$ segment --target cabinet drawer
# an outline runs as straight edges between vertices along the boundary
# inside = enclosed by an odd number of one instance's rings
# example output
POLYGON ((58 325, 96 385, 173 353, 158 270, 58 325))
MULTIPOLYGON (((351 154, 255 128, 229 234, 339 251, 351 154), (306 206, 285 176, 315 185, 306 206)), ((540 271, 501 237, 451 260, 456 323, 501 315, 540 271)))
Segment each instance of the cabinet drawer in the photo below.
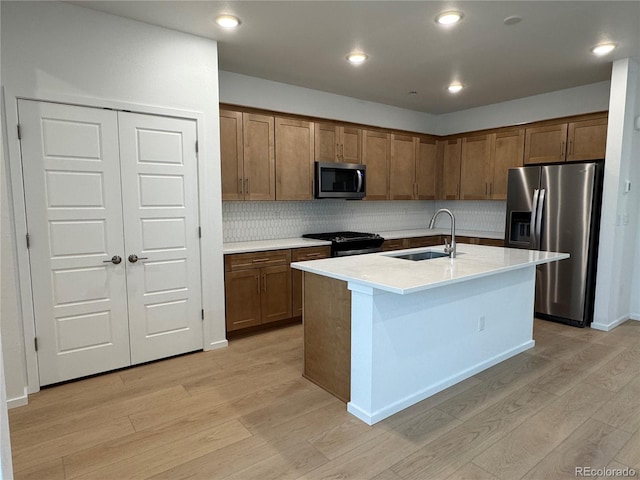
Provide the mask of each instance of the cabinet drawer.
POLYGON ((407 248, 407 239, 401 239, 395 239, 385 240, 382 246, 382 251, 390 251, 403 249, 407 248))
POLYGON ((442 242, 442 238, 439 234, 434 236, 428 236, 408 238, 407 248, 413 248, 426 247, 440 245, 442 242))
POLYGON ((259 268, 267 266, 288 265, 291 260, 290 249, 278 250, 246 253, 225 255, 225 271, 233 271, 244 270, 254 268, 259 268))
POLYGON ((330 257, 331 251, 330 246, 320 246, 316 247, 307 247, 292 249, 292 253, 291 257, 293 262, 305 261, 330 257))

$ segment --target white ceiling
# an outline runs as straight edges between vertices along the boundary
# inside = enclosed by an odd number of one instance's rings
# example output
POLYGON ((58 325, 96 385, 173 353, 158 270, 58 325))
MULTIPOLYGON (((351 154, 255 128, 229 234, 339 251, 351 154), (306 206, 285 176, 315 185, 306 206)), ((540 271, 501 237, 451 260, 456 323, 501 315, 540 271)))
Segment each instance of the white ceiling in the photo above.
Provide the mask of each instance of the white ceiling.
POLYGON ((81 1, 74 4, 197 35, 219 40, 219 69, 433 114, 440 114, 597 82, 610 79, 612 60, 640 56, 640 0, 619 1, 274 1, 81 1), (443 28, 434 22, 436 14, 454 7, 464 13, 463 21, 453 27, 443 28), (213 23, 213 18, 220 13, 230 13, 239 17, 243 23, 236 31, 226 31, 213 23), (589 52, 591 47, 606 40, 620 45, 612 54, 600 59, 589 52), (347 54, 359 48, 370 56, 365 64, 355 67, 344 60, 347 54), (448 93, 445 87, 453 80, 460 80, 467 88, 455 96, 448 93), (503 19, 512 15, 519 15, 524 19, 516 25, 504 25, 503 19))

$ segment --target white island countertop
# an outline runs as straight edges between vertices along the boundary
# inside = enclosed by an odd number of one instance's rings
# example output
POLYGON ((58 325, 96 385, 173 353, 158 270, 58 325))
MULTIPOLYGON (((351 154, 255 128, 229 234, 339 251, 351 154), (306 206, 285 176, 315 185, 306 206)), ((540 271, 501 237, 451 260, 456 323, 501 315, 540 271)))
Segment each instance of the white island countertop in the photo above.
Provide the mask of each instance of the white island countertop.
POLYGON ((457 256, 454 260, 446 257, 417 261, 393 258, 401 254, 428 251, 443 251, 443 247, 420 248, 395 251, 292 263, 291 267, 297 269, 389 292, 403 295, 514 270, 534 265, 542 264, 569 258, 569 254, 563 253, 463 244, 457 244, 457 256))

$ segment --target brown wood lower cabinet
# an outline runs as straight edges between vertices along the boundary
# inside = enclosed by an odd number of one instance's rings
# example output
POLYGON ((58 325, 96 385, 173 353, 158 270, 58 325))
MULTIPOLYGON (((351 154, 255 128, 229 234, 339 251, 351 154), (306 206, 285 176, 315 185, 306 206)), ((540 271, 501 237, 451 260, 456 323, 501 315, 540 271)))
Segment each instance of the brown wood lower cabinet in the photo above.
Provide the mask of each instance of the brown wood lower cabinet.
POLYGON ((456 242, 459 243, 477 244, 478 245, 491 246, 504 247, 504 240, 502 239, 483 238, 477 237, 460 236, 456 236, 456 242))
MULTIPOLYGON (((314 260, 330 257, 331 251, 330 246, 323 246, 319 247, 309 247, 292 249, 291 253, 292 261, 294 262, 314 260)), ((302 271, 294 269, 291 269, 292 289, 292 317, 298 317, 302 316, 302 304, 303 300, 302 295, 302 271)))
POLYGON ((273 251, 237 254, 225 256, 225 282, 226 324, 228 332, 254 326, 291 318, 291 273, 290 264, 291 258, 290 249, 273 251))

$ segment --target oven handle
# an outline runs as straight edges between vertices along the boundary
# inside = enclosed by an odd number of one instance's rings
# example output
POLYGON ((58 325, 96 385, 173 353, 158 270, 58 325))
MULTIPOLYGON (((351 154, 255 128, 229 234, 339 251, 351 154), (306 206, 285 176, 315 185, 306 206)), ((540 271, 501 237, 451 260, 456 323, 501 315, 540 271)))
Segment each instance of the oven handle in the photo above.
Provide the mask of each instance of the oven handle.
POLYGON ((363 254, 380 252, 382 251, 381 247, 376 247, 372 248, 358 249, 352 250, 334 251, 333 254, 334 257, 339 257, 346 256, 363 254))

